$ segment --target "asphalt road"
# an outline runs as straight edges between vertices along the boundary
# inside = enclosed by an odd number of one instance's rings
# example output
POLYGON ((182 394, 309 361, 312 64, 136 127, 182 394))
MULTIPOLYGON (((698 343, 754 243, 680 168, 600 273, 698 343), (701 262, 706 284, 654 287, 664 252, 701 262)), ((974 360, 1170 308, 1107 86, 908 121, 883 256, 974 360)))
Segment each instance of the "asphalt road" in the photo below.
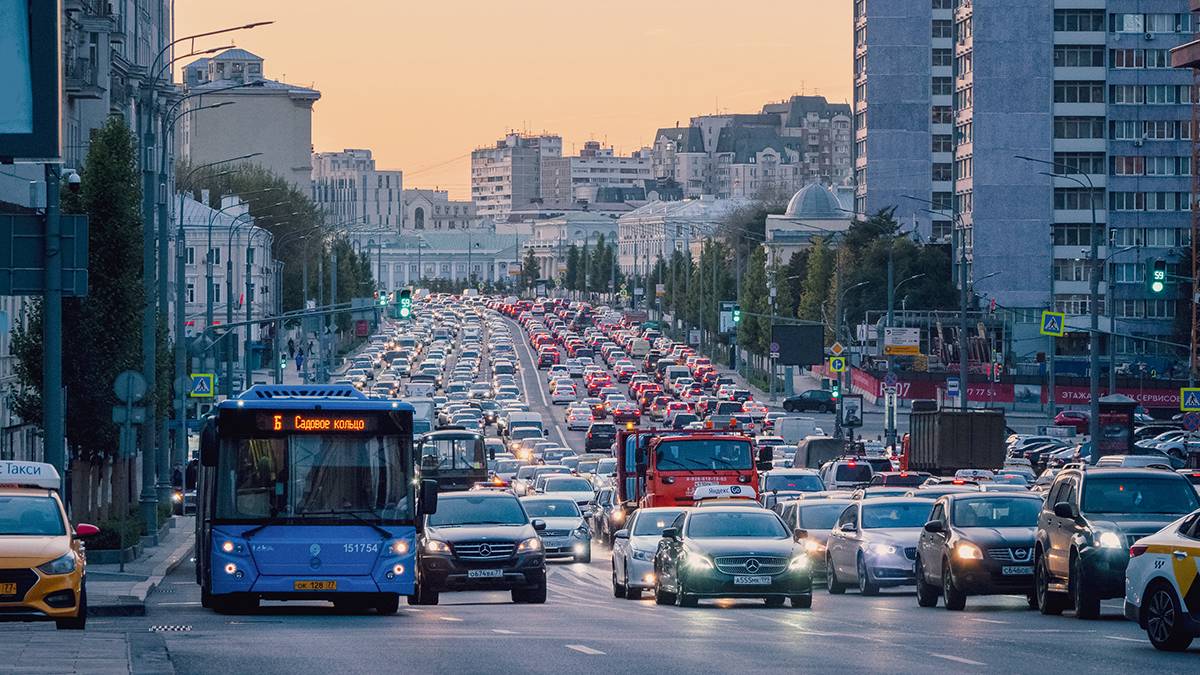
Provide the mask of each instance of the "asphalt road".
MULTIPOLYGON (((1200 645, 1184 655, 1155 652, 1139 628, 1121 617, 1119 600, 1106 601, 1101 621, 1078 621, 1069 614, 1049 618, 1027 609, 1024 596, 971 597, 964 612, 919 608, 911 590, 886 591, 868 599, 852 591, 837 597, 815 589, 813 609, 767 608, 760 602, 703 601, 697 609, 655 605, 650 597, 633 602, 611 596, 609 551, 596 545, 592 564, 551 564, 546 605, 514 605, 506 592, 443 594, 440 606, 402 607, 396 616, 340 614, 324 603, 265 603, 262 609, 246 615, 221 615, 201 608, 191 565, 182 565, 150 599, 145 617, 93 619, 86 633, 57 632, 49 624, 0 624, 0 672, 126 672, 233 673, 455 673, 790 672, 961 673, 965 671, 1006 672, 1188 672, 1197 667, 1200 645)), ((530 406, 554 421, 550 437, 581 449, 582 433, 564 430, 561 407, 549 406, 525 342, 517 341, 530 406)))

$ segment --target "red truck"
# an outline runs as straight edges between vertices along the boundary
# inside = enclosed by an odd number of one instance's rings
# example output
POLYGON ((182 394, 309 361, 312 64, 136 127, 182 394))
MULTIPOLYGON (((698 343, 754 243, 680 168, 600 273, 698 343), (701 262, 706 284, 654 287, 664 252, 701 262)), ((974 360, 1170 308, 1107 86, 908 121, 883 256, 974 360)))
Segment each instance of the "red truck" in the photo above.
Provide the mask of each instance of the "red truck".
POLYGON ((708 485, 755 485, 758 471, 771 469, 771 449, 767 447, 756 449, 752 439, 742 434, 726 431, 649 429, 649 430, 619 430, 616 447, 618 495, 623 505, 641 507, 690 506, 694 503, 693 493, 697 487, 708 485))

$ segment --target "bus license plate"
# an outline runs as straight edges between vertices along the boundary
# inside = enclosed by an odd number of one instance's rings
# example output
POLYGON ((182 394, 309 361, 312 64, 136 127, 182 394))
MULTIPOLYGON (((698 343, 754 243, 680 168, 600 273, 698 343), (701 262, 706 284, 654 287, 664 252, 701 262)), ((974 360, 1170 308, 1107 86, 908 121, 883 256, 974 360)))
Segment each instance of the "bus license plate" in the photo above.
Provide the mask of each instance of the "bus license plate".
POLYGON ((1002 566, 1002 575, 1008 576, 1011 575, 1033 575, 1033 566, 1002 566))
POLYGON ((17 594, 17 583, 0 583, 0 596, 12 596, 17 594))
POLYGON ((470 569, 468 572, 468 578, 497 578, 503 576, 503 570, 499 569, 470 569))
POLYGON ((295 581, 293 587, 295 591, 334 591, 337 587, 337 582, 332 580, 322 581, 310 580, 312 581, 295 581))
POLYGON ((734 581, 735 585, 769 585, 771 582, 771 576, 735 576, 734 581))

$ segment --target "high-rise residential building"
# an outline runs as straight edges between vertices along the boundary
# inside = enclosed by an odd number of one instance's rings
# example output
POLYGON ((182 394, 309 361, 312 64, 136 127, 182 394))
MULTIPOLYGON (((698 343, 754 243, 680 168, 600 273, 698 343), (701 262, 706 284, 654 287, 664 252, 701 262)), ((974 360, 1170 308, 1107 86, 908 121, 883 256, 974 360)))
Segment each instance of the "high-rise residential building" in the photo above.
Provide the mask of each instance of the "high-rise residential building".
POLYGON ((711 193, 721 199, 772 197, 787 199, 798 189, 809 183, 837 184, 850 177, 850 107, 846 104, 831 104, 821 96, 795 96, 787 101, 765 105, 760 113, 707 115, 692 118, 688 127, 665 128, 657 130, 651 152, 651 167, 655 178, 671 178, 680 183, 689 198, 711 193))
POLYGON ((398 170, 378 170, 370 149, 346 149, 339 152, 319 152, 312 155, 312 199, 325 212, 327 226, 345 225, 353 238, 377 240, 388 233, 399 234, 406 227, 403 197, 403 172, 398 170))
POLYGON ((183 105, 185 110, 229 101, 234 104, 191 112, 182 116, 178 125, 177 141, 182 159, 193 166, 219 161, 252 153, 262 153, 246 162, 262 166, 291 183, 304 194, 309 194, 312 174, 312 126, 313 106, 321 95, 317 90, 266 78, 263 58, 242 49, 229 49, 210 58, 201 58, 190 63, 184 68, 185 88, 189 94, 205 94, 187 100, 183 105))
POLYGON ((1151 295, 1143 278, 1147 260, 1166 257, 1174 266, 1189 235, 1191 72, 1170 69, 1170 49, 1192 39, 1193 27, 1188 0, 1094 0, 856 0, 854 15, 854 115, 856 212, 869 213, 894 206, 901 222, 915 222, 923 235, 953 241, 956 261, 964 259, 973 289, 1035 323, 1039 309, 1067 312, 1069 326, 1082 327, 1089 312, 1090 244, 1097 236, 1104 272, 1100 284, 1103 341, 1114 330, 1117 361, 1166 359, 1159 345, 1136 337, 1163 337, 1172 334, 1176 299, 1151 295))
POLYGON ((476 207, 473 202, 450 200, 447 191, 422 189, 406 189, 403 193, 403 203, 405 214, 405 228, 412 230, 449 230, 474 228, 482 224, 476 214, 476 207))
POLYGON ((645 181, 653 177, 649 148, 644 148, 627 156, 617 155, 611 147, 603 147, 599 141, 588 141, 578 155, 558 158, 547 158, 542 161, 541 196, 545 202, 568 202, 586 198, 595 191, 590 188, 607 187, 643 188, 645 181))
POLYGON ((491 146, 474 149, 471 156, 471 194, 479 215, 498 221, 504 220, 512 210, 522 208, 541 198, 542 161, 562 157, 562 138, 556 135, 530 135, 511 133, 491 146))

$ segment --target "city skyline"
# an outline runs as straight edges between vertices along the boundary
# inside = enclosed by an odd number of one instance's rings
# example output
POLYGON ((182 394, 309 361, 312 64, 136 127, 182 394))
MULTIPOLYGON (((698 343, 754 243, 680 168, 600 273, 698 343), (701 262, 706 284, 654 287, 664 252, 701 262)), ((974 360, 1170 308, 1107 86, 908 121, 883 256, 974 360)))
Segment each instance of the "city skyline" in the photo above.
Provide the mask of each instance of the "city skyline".
MULTIPOLYGON (((182 36, 256 20, 274 20, 276 24, 196 43, 198 48, 234 43, 264 58, 267 77, 319 89, 323 96, 314 109, 313 150, 317 152, 359 147, 372 149, 380 168, 404 170, 406 186, 445 189, 456 199, 470 198, 470 152, 512 131, 547 132, 563 136, 565 154, 575 154, 587 140, 599 140, 625 155, 653 142, 654 129, 713 112, 755 112, 764 104, 802 93, 824 95, 832 102, 848 102, 851 84, 851 6, 797 6, 753 0, 729 16, 716 0, 643 5, 626 0, 609 2, 601 13, 547 0, 485 4, 470 0, 415 4, 355 3, 328 14, 319 3, 261 0, 250 7, 230 0, 215 0, 204 5, 177 4, 177 35, 182 36), (544 43, 506 43, 497 37, 518 32, 561 35, 562 53, 544 43), (379 83, 380 69, 395 58, 394 81, 379 83), (522 85, 503 73, 534 73, 536 80, 522 85), (423 25, 397 37, 390 27, 423 25), (352 49, 326 47, 324 41, 355 45, 352 49), (579 56, 578 45, 592 45, 589 54, 579 56), (348 30, 362 34, 343 43, 348 30), (454 50, 438 46, 454 42, 454 50)), ((194 58, 180 58, 176 65, 180 69, 194 58)))

